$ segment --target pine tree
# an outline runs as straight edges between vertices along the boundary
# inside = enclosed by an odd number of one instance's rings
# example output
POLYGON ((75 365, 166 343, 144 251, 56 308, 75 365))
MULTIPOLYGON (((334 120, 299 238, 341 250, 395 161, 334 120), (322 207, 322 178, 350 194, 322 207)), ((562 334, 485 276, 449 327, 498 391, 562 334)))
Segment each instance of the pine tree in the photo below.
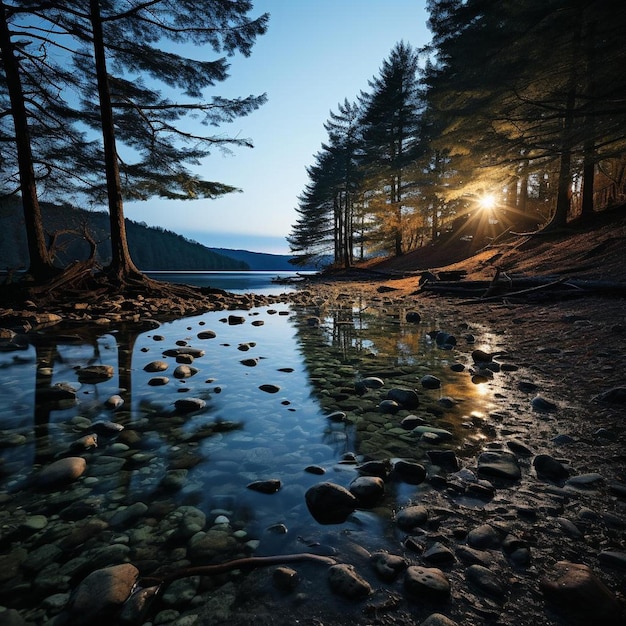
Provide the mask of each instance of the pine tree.
POLYGON ((378 76, 368 82, 371 92, 361 92, 363 152, 362 166, 366 180, 365 186, 370 192, 370 207, 377 202, 385 209, 377 214, 385 217, 389 228, 382 228, 392 236, 393 251, 398 256, 403 254, 403 202, 407 182, 404 178, 405 170, 416 157, 419 141, 418 133, 420 114, 423 104, 421 87, 418 75, 418 55, 410 45, 400 41, 392 50, 388 59, 384 61, 378 76))

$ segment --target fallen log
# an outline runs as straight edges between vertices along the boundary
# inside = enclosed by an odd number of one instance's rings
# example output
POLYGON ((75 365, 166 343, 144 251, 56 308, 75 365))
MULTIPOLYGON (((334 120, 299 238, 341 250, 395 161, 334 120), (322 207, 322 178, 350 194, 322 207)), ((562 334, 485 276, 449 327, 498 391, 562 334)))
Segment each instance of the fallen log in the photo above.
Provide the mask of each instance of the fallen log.
POLYGON ((428 281, 421 285, 420 292, 429 292, 437 294, 474 298, 484 303, 488 299, 497 300, 506 297, 531 295, 538 291, 551 290, 560 295, 601 295, 611 297, 626 297, 626 283, 613 281, 569 278, 556 276, 533 277, 505 276, 505 280, 498 276, 492 280, 438 281, 428 281))

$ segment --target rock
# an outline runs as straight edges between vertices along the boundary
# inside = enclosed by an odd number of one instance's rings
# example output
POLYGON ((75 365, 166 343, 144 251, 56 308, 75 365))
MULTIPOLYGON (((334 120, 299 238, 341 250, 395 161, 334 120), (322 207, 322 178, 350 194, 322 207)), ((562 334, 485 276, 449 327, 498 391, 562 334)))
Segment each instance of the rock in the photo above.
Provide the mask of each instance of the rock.
POLYGON ((440 441, 446 441, 452 439, 453 435, 450 431, 440 428, 424 425, 415 427, 412 432, 422 438, 425 438, 433 443, 440 441))
POLYGON ((403 460, 397 460, 393 466, 394 472, 406 483, 415 485, 420 484, 425 480, 427 472, 425 467, 419 463, 403 460))
POLYGON ((336 593, 350 599, 361 599, 368 596, 372 593, 372 589, 369 583, 356 572, 354 566, 347 564, 337 564, 329 568, 329 582, 332 590, 336 593))
POLYGON ((600 563, 605 566, 618 568, 621 569, 626 570, 626 552, 619 551, 613 550, 603 550, 598 556, 600 563))
POLYGON ((453 552, 440 542, 436 542, 422 553, 422 557, 428 564, 449 563, 455 560, 453 552))
POLYGON ((46 489, 53 489, 68 485, 73 482, 85 472, 87 464, 84 458, 80 457, 67 457, 62 459, 57 460, 41 470, 35 477, 35 486, 46 489))
POLYGON ((587 565, 564 561, 556 562, 554 573, 550 577, 544 576, 540 582, 540 588, 547 600, 558 607, 570 616, 576 624, 602 624, 606 626, 617 626, 624 623, 621 607, 619 601, 613 592, 612 593, 587 565))
POLYGON ((467 580, 483 592, 500 599, 504 597, 505 593, 504 587, 500 584, 498 576, 488 568, 477 564, 475 564, 466 569, 465 575, 467 580))
POLYGON ((245 317, 232 314, 228 316, 227 321, 229 325, 237 325, 244 324, 245 322, 245 317))
POLYGON ((259 386, 259 389, 264 392, 273 394, 276 393, 280 391, 280 387, 276 385, 272 384, 263 384, 259 386))
POLYGON ((151 373, 161 372, 167 370, 169 366, 165 361, 160 360, 156 360, 149 363, 144 366, 144 371, 151 373))
POLYGON ((182 468, 171 470, 167 470, 159 484, 164 491, 173 492, 179 491, 184 487, 187 482, 188 473, 188 469, 182 468))
POLYGON ((248 489, 262 493, 271 494, 275 493, 279 491, 281 487, 281 481, 277 479, 269 479, 267 480, 255 481, 248 484, 247 487, 248 489))
POLYGON ((373 506, 384 496, 385 490, 385 484, 381 477, 373 476, 360 476, 353 480, 349 486, 349 490, 357 499, 360 505, 364 507, 369 507, 373 506))
POLYGON ((534 453, 531 448, 522 442, 515 440, 509 440, 506 444, 509 449, 517 456, 528 457, 532 456, 534 453))
POLYGON ((357 467, 357 471, 364 476, 376 476, 383 479, 387 479, 391 473, 392 465, 389 459, 382 460, 374 460, 363 463, 357 467))
POLYGON ((517 480, 521 478, 521 470, 516 457, 511 452, 487 451, 479 454, 477 471, 479 475, 510 480, 517 480))
POLYGON ((178 379, 185 379, 190 378, 199 372, 198 369, 189 365, 183 365, 178 365, 175 369, 173 373, 174 377, 178 379))
POLYGON ((594 400, 599 402, 624 405, 626 402, 626 387, 616 387, 601 393, 594 397, 594 400))
POLYGON ((400 410, 401 406, 394 400, 388 399, 384 399, 378 404, 377 408, 383 413, 390 413, 395 414, 400 410))
POLYGON ((181 346, 179 347, 165 350, 163 353, 164 356, 170 356, 175 358, 181 355, 189 355, 194 358, 199 358, 205 355, 205 351, 201 349, 195 348, 188 346, 181 346))
POLYGON ((401 420, 400 426, 406 430, 412 430, 418 426, 426 424, 424 418, 414 415, 408 415, 401 420))
POLYGON ((363 378, 360 382, 365 388, 370 389, 378 389, 384 386, 384 382, 380 377, 369 377, 363 378))
POLYGON ((96 434, 88 434, 74 441, 70 445, 70 450, 78 452, 90 450, 98 447, 97 444, 98 439, 96 434))
POLYGON ((551 456, 546 454, 538 454, 533 460, 533 466, 539 478, 546 479, 551 481, 558 482, 567 479, 569 476, 569 470, 560 462, 555 459, 551 456))
POLYGON ((429 568, 418 566, 409 566, 405 572, 404 585, 406 591, 412 598, 420 600, 430 600, 439 601, 446 600, 450 594, 450 585, 449 581, 443 572, 437 568, 429 568))
POLYGON ((238 543, 236 539, 228 530, 217 529, 213 528, 205 532, 199 532, 192 536, 188 543, 188 557, 193 561, 206 562, 217 557, 222 558, 235 552, 238 547, 238 543))
POLYGON ((492 355, 484 351, 479 349, 473 350, 471 355, 472 359, 475 364, 488 363, 492 361, 492 355))
POLYGON ((394 401, 403 408, 409 410, 416 409, 419 405, 419 398, 415 390, 409 389, 394 388, 389 390, 386 396, 386 400, 394 401))
POLYGON ((207 329, 200 332, 197 336, 200 339, 212 339, 216 337, 217 335, 215 331, 207 329))
POLYGON ((69 405, 75 402, 77 397, 76 390, 68 384, 64 383, 58 383, 48 387, 42 387, 37 390, 37 398, 38 402, 55 404, 60 403, 69 405))
POLYGON ((543 397, 538 395, 531 402, 532 409, 538 412, 547 413, 555 412, 558 408, 557 404, 543 397))
POLYGON ((589 472, 591 473, 582 474, 572 477, 566 480, 565 485, 576 488, 593 488, 604 482, 604 479, 602 475, 596 472, 589 472))
POLYGON ((344 522, 353 511, 357 508, 358 504, 357 498, 349 491, 343 487, 329 482, 324 482, 313 486, 307 490, 305 497, 306 503, 310 513, 320 524, 339 524, 344 522))
POLYGON ((405 315, 405 320, 410 323, 413 323, 417 324, 421 322, 421 316, 419 312, 415 311, 407 311, 405 315))
POLYGON ((432 463, 446 470, 454 472, 458 471, 460 467, 457 456, 453 450, 428 450, 427 455, 432 463))
POLYGON ((396 520, 397 525, 400 529, 409 532, 416 528, 424 525, 428 519, 428 512, 425 506, 419 505, 412 505, 401 510, 397 513, 396 520))
POLYGON ((435 341, 436 345, 442 348, 446 349, 450 349, 455 346, 457 342, 456 337, 444 331, 438 331, 435 336, 435 341))
POLYGON ((299 577, 297 571, 291 568, 283 566, 278 566, 273 572, 272 578, 275 586, 278 590, 288 593, 292 591, 299 585, 299 577))
POLYGON ((335 411, 326 416, 326 417, 329 421, 339 423, 341 422, 345 422, 347 416, 345 412, 341 411, 335 411))
POLYGON ((389 582, 395 580, 401 572, 405 570, 408 565, 407 561, 403 557, 383 552, 376 552, 371 555, 370 561, 377 575, 383 580, 389 582))
POLYGON ((150 386, 163 386, 169 383, 169 378, 165 376, 156 376, 158 377, 153 377, 149 380, 147 384, 150 386))
POLYGON ((124 426, 120 424, 114 422, 108 421, 95 421, 92 426, 92 430, 97 434, 103 436, 112 436, 117 434, 124 430, 124 426))
POLYGON ((457 622, 454 621, 442 614, 436 613, 430 615, 427 619, 422 622, 419 626, 458 626, 457 622))
POLYGON ((124 402, 123 398, 119 394, 115 394, 106 399, 104 404, 108 409, 112 410, 116 410, 123 406, 124 402))
POLYGON ((437 389, 441 388, 441 380, 433 375, 426 375, 421 378, 420 382, 422 386, 426 389, 437 389))
POLYGON ((116 614, 129 596, 139 576, 139 570, 131 564, 121 564, 97 570, 88 575, 79 585, 72 596, 68 608, 69 621, 74 626, 89 626, 93 624, 114 623, 116 614))
POLYGON ((176 410, 180 413, 186 414, 189 413, 203 410, 206 406, 206 401, 202 399, 198 398, 183 398, 176 400, 175 405, 176 410))
POLYGON ((124 508, 118 509, 109 521, 109 525, 113 528, 122 528, 127 526, 141 517, 148 511, 148 506, 142 502, 136 502, 124 508))
POLYGON ((76 372, 79 382, 86 384, 97 384, 108 380, 112 378, 114 374, 114 368, 109 365, 91 365, 93 366, 79 367, 76 372))
POLYGON ((500 547, 501 543, 501 539, 499 533, 490 524, 483 524, 469 531, 467 538, 468 545, 473 548, 480 550, 492 549, 500 547))

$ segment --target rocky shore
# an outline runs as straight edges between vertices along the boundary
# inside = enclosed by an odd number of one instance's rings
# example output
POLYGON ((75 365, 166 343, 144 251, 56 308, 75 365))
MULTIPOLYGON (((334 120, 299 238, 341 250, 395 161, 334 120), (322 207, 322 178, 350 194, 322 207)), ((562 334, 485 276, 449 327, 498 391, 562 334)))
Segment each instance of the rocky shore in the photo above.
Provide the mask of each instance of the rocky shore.
MULTIPOLYGON (((626 311, 622 300, 589 298, 557 302, 464 304, 456 299, 419 295, 416 279, 346 282, 315 281, 285 296, 236 296, 227 293, 199 294, 195 300, 136 297, 69 302, 42 312, 35 303, 0 312, 2 349, 20 346, 25 334, 47 325, 149 323, 211 311, 247 310, 283 302, 306 308, 314 325, 316 310, 367 300, 367 304, 418 325, 423 311, 449 321, 431 339, 459 352, 457 363, 463 375, 502 378, 501 407, 487 415, 469 415, 463 426, 474 433, 474 445, 454 450, 447 443, 444 397, 428 405, 430 413, 415 410, 438 382, 435 376, 422 376, 410 387, 405 372, 376 369, 356 384, 350 368, 315 375, 329 420, 354 427, 362 443, 361 454, 345 453, 333 473, 317 462, 314 451, 297 461, 318 481, 297 498, 312 514, 307 535, 281 540, 292 531, 279 523, 271 530, 281 551, 299 557, 263 561, 243 519, 236 519, 231 501, 205 512, 192 504, 172 507, 142 499, 103 513, 89 496, 89 484, 112 484, 123 465, 141 466, 143 451, 129 431, 108 422, 74 424, 87 438, 77 438, 73 454, 44 467, 34 480, 47 496, 37 510, 22 507, 20 485, 0 492, 0 623, 7 626, 151 623, 175 626, 233 624, 417 624, 423 626, 623 624, 626 589, 626 379, 626 311), (382 545, 373 545, 366 532, 371 512, 387 523, 382 545), (475 328, 489 333, 495 348, 491 355, 480 350, 464 335, 475 328), (83 457, 93 430, 109 447, 88 466, 83 457), (381 506, 385 493, 396 489, 407 495, 396 511, 381 506), (11 608, 11 601, 31 595, 40 600, 28 611, 11 608), (188 569, 235 559, 235 564, 216 573, 188 569), (355 516, 363 531, 342 524, 355 516), (156 561, 167 558, 165 569, 156 561)), ((182 441, 162 487, 180 491, 195 459, 182 441)), ((288 487, 270 480, 249 483, 269 509, 275 493, 288 487)), ((3 438, 2 446, 19 445, 3 438)))

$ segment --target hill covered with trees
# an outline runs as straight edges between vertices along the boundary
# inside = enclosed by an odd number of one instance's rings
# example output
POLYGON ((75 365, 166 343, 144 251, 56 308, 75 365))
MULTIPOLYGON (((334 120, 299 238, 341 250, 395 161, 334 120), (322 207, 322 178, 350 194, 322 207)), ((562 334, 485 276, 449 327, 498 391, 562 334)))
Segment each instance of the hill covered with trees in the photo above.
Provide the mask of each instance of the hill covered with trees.
MULTIPOLYGON (((196 271, 265 269, 265 267, 252 267, 245 260, 229 257, 225 249, 218 252, 166 229, 152 227, 127 219, 126 224, 128 243, 137 266, 143 270, 178 270, 196 271)), ((41 203, 45 231, 50 234, 55 262, 62 267, 74 261, 89 258, 91 240, 96 246, 95 260, 101 265, 105 265, 111 259, 111 246, 108 214, 103 211, 84 211, 70 206, 41 203)), ((25 269, 28 265, 28 250, 26 242, 26 233, 19 201, 5 202, 0 205, 0 228, 3 244, 0 248, 0 269, 25 269)), ((282 258, 282 264, 287 264, 287 258, 282 258)), ((269 267, 275 271, 281 267, 269 267)), ((259 253, 257 257, 266 257, 259 253)))

